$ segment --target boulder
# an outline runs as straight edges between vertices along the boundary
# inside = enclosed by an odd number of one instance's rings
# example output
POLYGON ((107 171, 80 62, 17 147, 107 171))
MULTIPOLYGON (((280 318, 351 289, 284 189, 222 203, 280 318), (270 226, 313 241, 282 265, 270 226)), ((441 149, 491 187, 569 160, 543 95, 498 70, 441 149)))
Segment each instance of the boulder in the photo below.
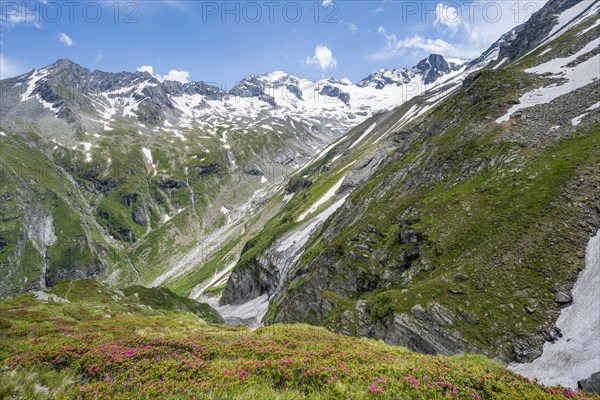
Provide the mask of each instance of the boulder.
POLYGON ((570 303, 572 300, 571 296, 562 291, 557 291, 555 294, 555 301, 558 303, 562 303, 562 304, 566 303, 570 303))
POLYGON ((583 390, 593 393, 596 393, 600 394, 600 372, 595 372, 597 373, 592 374, 590 378, 584 379, 579 381, 578 383, 578 387, 583 390))

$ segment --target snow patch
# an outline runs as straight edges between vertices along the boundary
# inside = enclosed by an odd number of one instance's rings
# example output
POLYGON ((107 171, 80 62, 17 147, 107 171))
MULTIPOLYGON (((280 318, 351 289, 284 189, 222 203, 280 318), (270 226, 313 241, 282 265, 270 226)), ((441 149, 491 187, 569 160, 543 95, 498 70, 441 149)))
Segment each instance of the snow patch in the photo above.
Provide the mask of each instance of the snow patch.
POLYGON ((153 165, 153 158, 151 152, 151 150, 147 148, 142 148, 142 151, 148 163, 149 164, 153 165))
POLYGON ((168 129, 167 131, 171 133, 177 138, 183 141, 186 141, 187 139, 186 137, 182 135, 180 131, 173 129, 168 129))
POLYGON ((171 215, 167 214, 163 215, 163 219, 162 222, 165 223, 172 219, 175 216, 182 212, 185 209, 176 209, 174 213, 171 215))
POLYGON ((589 114, 590 113, 585 113, 583 114, 578 116, 572 119, 571 122, 573 126, 578 126, 581 122, 583 118, 589 114))
POLYGON ((564 11, 558 16, 557 23, 552 29, 548 36, 549 37, 553 37, 556 33, 560 31, 565 27, 589 7, 590 3, 586 1, 581 1, 570 8, 564 11))
MULTIPOLYGON (((81 142, 79 145, 83 147, 85 156, 86 157, 85 160, 86 162, 90 162, 92 161, 92 157, 90 151, 93 145, 91 143, 85 142, 81 142)), ((72 147, 72 150, 76 150, 78 146, 78 145, 76 145, 72 147)))
POLYGON ((294 194, 295 193, 289 193, 291 194, 284 195, 283 200, 284 203, 286 204, 293 198, 294 194))
POLYGON ((238 320, 242 320, 249 328, 258 328, 267 311, 269 303, 268 294, 264 294, 256 298, 245 303, 237 305, 228 305, 215 307, 217 310, 226 321, 229 319, 238 320))
POLYGON ((334 197, 338 190, 342 185, 345 178, 345 175, 340 179, 320 198, 308 209, 300 215, 297 221, 299 222, 305 219, 309 215, 316 211, 320 206, 324 204, 332 198, 334 197))
POLYGON ((598 102, 591 106, 586 110, 590 111, 595 110, 595 109, 600 108, 600 102, 598 102))
POLYGON ((591 30, 592 30, 598 26, 600 25, 600 19, 597 19, 592 25, 585 29, 580 32, 577 36, 580 36, 585 34, 591 30))
POLYGON ((338 209, 345 203, 347 196, 344 196, 318 215, 314 217, 285 235, 277 241, 273 247, 275 254, 271 255, 275 257, 275 265, 279 272, 279 285, 271 297, 275 297, 279 292, 282 285, 285 281, 288 270, 299 258, 302 254, 302 250, 308 241, 312 233, 338 209))
POLYGON ((508 59, 508 58, 504 57, 506 58, 504 58, 497 64, 493 67, 493 70, 496 70, 497 69, 504 64, 505 64, 508 59))
POLYGON ((535 67, 525 70, 528 73, 544 74, 551 73, 556 77, 565 79, 567 81, 559 85, 555 84, 530 91, 521 96, 519 104, 514 105, 508 110, 506 114, 496 120, 495 123, 501 123, 509 120, 512 114, 519 110, 525 109, 540 104, 546 104, 557 98, 587 85, 598 79, 598 72, 600 69, 600 57, 592 57, 572 68, 569 68, 564 66, 575 60, 580 56, 585 54, 593 50, 600 45, 600 37, 593 40, 575 54, 566 58, 560 58, 554 59, 535 67))
POLYGON ((156 176, 158 171, 157 170, 157 165, 153 163, 153 158, 151 152, 151 150, 147 148, 142 148, 142 151, 145 159, 148 164, 150 165, 153 172, 153 176, 156 176))
POLYGON ((377 123, 375 122, 365 130, 363 134, 348 148, 351 149, 361 142, 366 137, 372 132, 375 127, 376 127, 377 123))
POLYGON ((556 323, 563 336, 553 343, 545 342, 542 356, 530 363, 524 364, 512 364, 508 367, 515 372, 530 378, 538 378, 544 385, 561 385, 565 387, 577 388, 577 382, 582 379, 588 378, 594 373, 600 371, 600 346, 598 346, 598 334, 600 330, 600 229, 596 235, 589 241, 586 252, 586 266, 577 279, 572 292, 573 303, 562 311, 556 323))
POLYGON ((45 69, 40 70, 35 70, 27 83, 27 89, 21 96, 21 101, 24 102, 32 98, 32 93, 36 88, 39 82, 43 79, 48 75, 49 71, 45 69))

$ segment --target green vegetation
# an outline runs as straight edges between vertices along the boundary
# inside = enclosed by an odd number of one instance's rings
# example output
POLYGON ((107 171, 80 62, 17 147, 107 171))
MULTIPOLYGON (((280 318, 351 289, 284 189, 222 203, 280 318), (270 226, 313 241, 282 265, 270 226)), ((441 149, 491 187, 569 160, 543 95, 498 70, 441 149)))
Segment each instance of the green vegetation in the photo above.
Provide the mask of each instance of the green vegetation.
POLYGON ((175 292, 183 296, 188 296, 193 288, 198 284, 207 280, 220 270, 226 267, 233 257, 232 252, 237 244, 239 239, 235 239, 223 247, 207 262, 202 264, 200 268, 194 269, 173 280, 166 285, 170 288, 175 292))
POLYGON ((482 399, 591 399, 600 397, 557 387, 546 387, 510 372, 502 366, 481 356, 465 355, 446 357, 421 355, 368 339, 358 339, 334 334, 320 328, 303 325, 276 325, 253 331, 243 328, 207 324, 195 315, 169 306, 173 293, 138 287, 127 289, 121 294, 91 280, 64 283, 51 290, 60 299, 46 302, 35 300, 30 293, 0 303, 0 335, 2 339, 0 350, 0 397, 7 399, 87 398, 127 399, 309 399, 376 399, 416 398, 421 399, 463 398, 482 399))
MULTIPOLYGON (((370 327, 395 314, 411 314, 414 306, 438 303, 454 317, 447 332, 458 332, 463 340, 485 354, 503 359, 512 359, 516 338, 541 338, 544 329, 549 329, 559 310, 554 294, 558 288, 568 288, 582 267, 587 234, 581 228, 597 194, 597 172, 600 167, 600 124, 572 130, 570 120, 560 134, 549 135, 550 121, 533 126, 517 117, 501 125, 494 122, 525 92, 548 84, 547 77, 524 73, 524 69, 559 55, 571 54, 596 35, 599 29, 577 36, 590 22, 547 45, 552 51, 542 48, 516 63, 497 70, 484 70, 471 75, 460 90, 418 119, 390 134, 379 150, 386 153, 382 166, 348 196, 349 207, 336 213, 312 236, 300 261, 288 275, 296 277, 271 305, 267 317, 267 321, 300 319, 341 331, 359 334, 359 327, 348 321, 347 314, 356 315, 357 300, 366 300, 370 327), (300 315, 286 305, 308 293, 320 309, 334 309, 324 316, 300 315), (327 276, 328 290, 322 291, 323 275, 327 276), (322 299, 314 299, 316 286, 322 299)), ((299 192, 303 198, 315 199, 319 180, 328 175, 329 157, 325 157, 289 182, 294 187, 305 181, 314 183, 299 192)), ((364 145, 349 153, 345 142, 331 151, 341 155, 338 165, 368 160, 371 145, 364 145)), ((373 138, 378 137, 404 116, 409 104, 405 104, 373 131, 373 138)), ((291 202, 276 218, 292 213, 295 203, 291 202)), ((565 108, 572 112, 573 104, 566 103, 565 108)))

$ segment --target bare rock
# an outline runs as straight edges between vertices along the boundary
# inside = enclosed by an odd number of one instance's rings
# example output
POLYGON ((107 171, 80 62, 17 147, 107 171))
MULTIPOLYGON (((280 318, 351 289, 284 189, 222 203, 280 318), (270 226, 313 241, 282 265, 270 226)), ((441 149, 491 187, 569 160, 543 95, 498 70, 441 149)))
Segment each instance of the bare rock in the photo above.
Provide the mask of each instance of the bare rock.
POLYGON ((558 303, 562 303, 562 304, 566 303, 570 303, 572 300, 571 296, 562 291, 557 291, 555 294, 555 301, 558 303))
POLYGON ((578 387, 583 390, 593 393, 596 393, 600 394, 600 372, 595 372, 597 373, 592 374, 590 378, 584 379, 579 381, 578 383, 578 387))

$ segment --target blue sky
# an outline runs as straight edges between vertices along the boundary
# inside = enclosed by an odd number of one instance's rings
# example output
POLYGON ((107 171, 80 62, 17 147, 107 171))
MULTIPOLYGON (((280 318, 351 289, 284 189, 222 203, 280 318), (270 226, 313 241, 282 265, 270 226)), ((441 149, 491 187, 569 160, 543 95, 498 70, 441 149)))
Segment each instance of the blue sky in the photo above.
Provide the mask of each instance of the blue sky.
POLYGON ((354 1, 350 0, 288 1, 201 1, 156 0, 150 1, 81 1, 59 2, 50 0, 25 2, 0 0, 0 75, 4 78, 45 66, 61 58, 68 58, 88 68, 113 72, 134 71, 139 68, 151 71, 159 77, 176 80, 203 80, 229 88, 246 75, 281 70, 296 76, 317 79, 331 76, 358 81, 377 69, 412 66, 430 53, 438 53, 448 57, 473 58, 483 51, 502 34, 523 21, 546 2, 516 1, 354 1))

